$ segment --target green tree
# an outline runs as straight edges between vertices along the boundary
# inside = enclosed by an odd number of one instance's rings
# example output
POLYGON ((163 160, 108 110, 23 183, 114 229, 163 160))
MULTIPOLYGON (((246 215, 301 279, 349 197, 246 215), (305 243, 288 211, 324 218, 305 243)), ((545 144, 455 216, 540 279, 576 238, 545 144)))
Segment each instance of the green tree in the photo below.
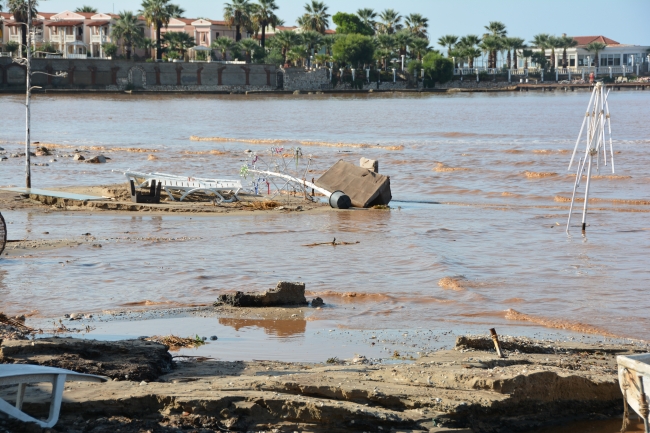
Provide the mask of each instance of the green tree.
POLYGON ((545 55, 545 51, 537 51, 533 52, 531 56, 530 56, 532 61, 536 63, 541 69, 545 70, 549 62, 548 61, 545 55))
POLYGON ((606 44, 599 42, 591 42, 584 48, 589 52, 594 52, 595 54, 594 59, 594 63, 595 67, 599 67, 599 53, 604 50, 607 46, 606 44))
MULTIPOLYGON (((524 40, 523 38, 512 37, 507 39, 507 43, 510 50, 512 50, 512 55, 513 69, 518 69, 518 52, 525 47, 524 40)), ((511 69, 510 52, 508 54, 508 68, 511 69)))
POLYGON ((370 36, 374 35, 374 29, 366 24, 356 15, 342 12, 339 12, 332 17, 332 20, 337 26, 336 30, 337 34, 360 34, 370 36))
MULTIPOLYGON (((550 48, 551 43, 550 42, 551 37, 549 34, 541 33, 534 36, 531 44, 536 48, 540 50, 544 55, 544 59, 543 66, 545 69, 546 63, 545 53, 548 48, 550 48)), ((535 57, 532 54, 531 56, 530 56, 532 60, 539 64, 535 59, 539 59, 539 56, 535 57)))
POLYGON ((569 37, 564 34, 560 39, 560 47, 563 51, 562 58, 562 64, 563 68, 568 68, 567 49, 570 48, 577 47, 578 43, 573 37, 569 37))
POLYGON ((407 49, 413 39, 412 35, 407 29, 403 29, 395 34, 393 39, 396 47, 398 50, 398 56, 406 55, 407 49))
POLYGON ((224 3, 224 19, 229 27, 235 26, 236 32, 236 36, 235 40, 236 42, 240 41, 242 37, 241 32, 242 27, 246 28, 250 26, 251 18, 252 6, 248 0, 232 0, 232 3, 224 3))
POLYGON ((476 47, 482 42, 479 36, 470 34, 462 37, 459 39, 456 45, 456 49, 460 51, 460 57, 466 58, 469 68, 474 68, 474 60, 481 55, 481 51, 476 47))
POLYGON ((169 13, 172 18, 183 18, 184 12, 185 14, 185 10, 183 9, 178 5, 174 4, 170 4, 169 7, 169 13))
POLYGON ((300 36, 301 41, 308 53, 310 55, 320 50, 322 44, 323 36, 319 33, 315 31, 309 30, 303 32, 300 36))
POLYGON ((240 41, 239 46, 240 50, 245 54, 246 60, 247 63, 251 63, 253 54, 256 50, 260 48, 256 41, 253 39, 248 38, 240 41))
POLYGON ((139 13, 143 15, 148 26, 153 26, 156 32, 156 56, 158 60, 162 60, 161 37, 161 30, 164 25, 166 29, 172 16, 174 6, 168 2, 171 0, 142 0, 141 9, 139 13))
POLYGON ((163 40, 167 45, 170 51, 174 51, 179 53, 180 57, 184 58, 187 50, 197 45, 196 44, 195 38, 184 32, 168 32, 164 35, 163 40))
POLYGON ((367 26, 373 30, 373 35, 376 28, 377 22, 376 24, 375 18, 377 17, 377 13, 373 9, 369 8, 363 8, 357 10, 357 15, 361 20, 363 24, 367 26))
POLYGON ((323 35, 321 42, 321 46, 325 48, 326 52, 327 55, 331 56, 332 54, 332 48, 335 42, 336 42, 337 36, 331 35, 325 35, 324 37, 323 35))
POLYGON ((379 34, 376 39, 376 43, 379 48, 378 54, 379 58, 382 62, 384 70, 387 69, 387 59, 391 57, 396 45, 394 35, 386 34, 379 34))
POLYGON ((422 64, 422 68, 424 69, 425 81, 429 83, 429 87, 433 87, 437 83, 444 83, 450 81, 453 77, 454 66, 452 61, 450 59, 446 58, 439 53, 434 52, 430 52, 423 57, 422 64))
POLYGON ((78 7, 73 11, 76 13, 95 13, 95 15, 98 11, 97 9, 91 6, 86 5, 82 5, 84 6, 78 7))
POLYGON ((279 17, 274 12, 279 9, 274 0, 256 0, 259 2, 254 7, 251 18, 253 22, 257 24, 261 30, 261 45, 264 49, 266 45, 266 28, 270 26, 274 31, 280 22, 279 17))
POLYGON ((126 54, 126 59, 130 61, 133 47, 139 45, 144 36, 144 26, 131 11, 123 11, 119 13, 119 17, 113 26, 112 25, 111 38, 115 41, 121 41, 122 47, 126 54))
POLYGON ((6 43, 5 47, 7 51, 13 55, 20 49, 20 44, 17 42, 14 41, 10 41, 6 43))
POLYGON ((532 50, 525 48, 523 49, 522 50, 522 55, 524 58, 524 69, 528 69, 528 62, 529 60, 532 56, 534 52, 532 50))
POLYGON ((306 12, 301 18, 299 22, 303 30, 312 30, 324 34, 327 29, 329 29, 329 19, 331 15, 327 12, 329 8, 323 1, 311 0, 311 3, 307 3, 304 7, 306 12))
POLYGON ((423 38, 427 38, 427 30, 429 26, 428 19, 424 17, 418 13, 413 13, 408 15, 405 19, 405 25, 408 30, 412 34, 417 37, 423 38))
POLYGON ((505 38, 507 34, 506 26, 502 22, 496 21, 490 21, 488 25, 483 27, 489 32, 486 34, 491 36, 495 39, 495 43, 490 45, 494 45, 495 47, 492 52, 489 53, 488 63, 493 65, 489 67, 496 68, 497 66, 497 51, 503 47, 503 38, 505 38))
POLYGON ((458 37, 454 35, 445 35, 441 37, 437 41, 440 46, 446 47, 448 51, 447 55, 451 58, 451 52, 453 48, 458 41, 458 37))
POLYGON ((403 27, 401 23, 402 17, 398 12, 393 9, 386 9, 378 15, 381 21, 378 26, 380 31, 379 32, 383 34, 393 34, 402 29, 403 27))
POLYGON ((371 63, 374 57, 375 45, 372 37, 356 34, 348 34, 337 39, 337 40, 333 47, 333 55, 336 60, 354 66, 371 63))
POLYGON ((143 37, 140 42, 139 47, 143 49, 148 57, 153 57, 152 52, 153 49, 156 48, 156 41, 150 38, 147 38, 143 37))
POLYGON ((116 44, 112 43, 106 43, 102 45, 102 47, 104 52, 107 57, 113 57, 117 52, 119 48, 116 44))
POLYGON ((230 38, 225 36, 221 36, 212 41, 211 47, 221 53, 221 61, 227 61, 227 53, 234 48, 235 42, 230 38))
POLYGON ((502 44, 502 39, 491 35, 483 37, 480 47, 483 52, 488 55, 488 68, 496 68, 496 52, 501 48, 502 44))
POLYGON ((551 36, 548 41, 551 52, 550 60, 551 68, 556 68, 556 57, 555 50, 561 48, 562 44, 562 43, 561 39, 555 36, 551 36))
POLYGON ((300 44, 300 36, 292 31, 278 31, 272 40, 274 45, 280 49, 283 61, 286 65, 287 53, 296 45, 300 44))
MULTIPOLYGON (((24 0, 7 0, 7 5, 8 11, 14 15, 15 22, 22 23, 27 23, 28 13, 28 2, 24 0)), ((38 13, 37 9, 38 7, 38 2, 39 1, 35 0, 31 2, 31 13, 32 19, 35 19, 38 13)), ((22 51, 22 47, 27 47, 27 33, 23 27, 23 31, 21 31, 21 41, 22 45, 18 48, 22 51)))
POLYGON ((414 37, 411 41, 409 45, 410 52, 413 57, 419 61, 421 61, 424 55, 430 51, 429 43, 429 39, 418 37, 414 37))

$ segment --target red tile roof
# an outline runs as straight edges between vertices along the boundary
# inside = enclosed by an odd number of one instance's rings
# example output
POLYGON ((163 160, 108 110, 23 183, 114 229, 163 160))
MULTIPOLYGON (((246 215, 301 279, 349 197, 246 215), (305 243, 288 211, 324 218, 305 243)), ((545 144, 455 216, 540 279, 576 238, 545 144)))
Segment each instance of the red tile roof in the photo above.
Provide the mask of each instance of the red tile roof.
POLYGON ((94 20, 87 24, 88 27, 98 27, 106 25, 110 23, 112 21, 106 20, 94 20))
POLYGON ((46 26, 51 27, 72 27, 80 25, 84 24, 83 23, 83 21, 79 20, 62 20, 60 21, 52 21, 46 24, 46 26))
POLYGON ((336 31, 331 29, 327 29, 329 30, 325 30, 325 34, 329 35, 334 34, 336 34, 336 31))
POLYGON ((576 36, 572 37, 578 42, 578 45, 587 45, 592 42, 598 42, 603 43, 607 45, 620 45, 620 43, 618 42, 600 35, 601 36, 576 36))

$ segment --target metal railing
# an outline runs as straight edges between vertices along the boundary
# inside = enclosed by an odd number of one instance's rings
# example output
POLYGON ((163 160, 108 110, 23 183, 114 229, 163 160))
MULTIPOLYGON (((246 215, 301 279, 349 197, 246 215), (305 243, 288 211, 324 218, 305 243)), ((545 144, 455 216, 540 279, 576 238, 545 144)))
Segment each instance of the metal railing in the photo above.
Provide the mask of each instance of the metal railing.
POLYGON ((88 58, 87 54, 68 54, 67 53, 66 58, 71 59, 86 59, 88 58))

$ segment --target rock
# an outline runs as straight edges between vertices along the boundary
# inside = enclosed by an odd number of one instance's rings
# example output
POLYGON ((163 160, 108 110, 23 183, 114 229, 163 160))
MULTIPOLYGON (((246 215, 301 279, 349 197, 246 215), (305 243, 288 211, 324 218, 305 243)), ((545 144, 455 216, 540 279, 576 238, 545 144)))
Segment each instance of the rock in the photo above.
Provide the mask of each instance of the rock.
POLYGON ((9 159, 5 156, 1 156, 3 157, 0 157, 0 161, 4 161, 9 159))
POLYGON ((84 161, 85 159, 86 158, 82 155, 77 153, 75 154, 73 159, 76 161, 84 161))
POLYGON ((57 162, 57 160, 56 159, 52 159, 49 161, 50 163, 57 162))
POLYGON ((15 153, 14 153, 9 155, 11 156, 9 157, 16 158, 20 157, 20 155, 15 153))
POLYGON ((86 161, 86 163, 92 163, 96 164, 101 163, 106 163, 107 159, 106 157, 102 155, 98 155, 86 161))
POLYGON ((211 341, 215 341, 218 340, 218 337, 215 335, 211 336, 210 339, 211 341))
POLYGON ((0 151, 4 151, 5 149, 1 147, 0 146, 0 151))
POLYGON ((324 301, 319 297, 315 297, 311 302, 311 307, 315 307, 314 308, 323 306, 324 305, 324 301))
POLYGON ((81 318, 82 317, 81 314, 75 313, 73 313, 69 315, 70 320, 77 320, 81 318))
POLYGON ((245 293, 239 291, 233 294, 229 294, 221 295, 218 300, 214 305, 228 305, 236 307, 262 307, 292 305, 304 305, 308 304, 305 297, 305 283, 279 282, 275 288, 262 293, 247 292, 245 293))
POLYGON ((363 168, 367 169, 375 173, 378 173, 378 162, 377 160, 373 160, 362 157, 360 159, 360 167, 363 168))
POLYGON ((0 349, 0 363, 23 363, 49 366, 73 370, 77 372, 101 375, 121 379, 130 379, 137 382, 144 381, 150 382, 171 371, 172 367, 172 357, 169 353, 167 346, 153 342, 137 340, 128 340, 111 342, 70 338, 45 338, 32 341, 4 341, 0 349))

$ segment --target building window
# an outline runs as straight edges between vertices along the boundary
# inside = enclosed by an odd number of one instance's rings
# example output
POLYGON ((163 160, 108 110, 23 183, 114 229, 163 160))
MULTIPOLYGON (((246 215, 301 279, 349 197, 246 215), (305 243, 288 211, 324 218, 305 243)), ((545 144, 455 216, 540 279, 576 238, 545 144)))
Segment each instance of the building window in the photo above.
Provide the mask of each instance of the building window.
POLYGON ((620 55, 618 54, 600 54, 600 66, 620 66, 620 55))
POLYGON ((576 65, 576 55, 569 55, 569 67, 575 67, 576 65))
POLYGON ((215 38, 218 38, 220 34, 221 33, 217 32, 215 34, 215 38))

